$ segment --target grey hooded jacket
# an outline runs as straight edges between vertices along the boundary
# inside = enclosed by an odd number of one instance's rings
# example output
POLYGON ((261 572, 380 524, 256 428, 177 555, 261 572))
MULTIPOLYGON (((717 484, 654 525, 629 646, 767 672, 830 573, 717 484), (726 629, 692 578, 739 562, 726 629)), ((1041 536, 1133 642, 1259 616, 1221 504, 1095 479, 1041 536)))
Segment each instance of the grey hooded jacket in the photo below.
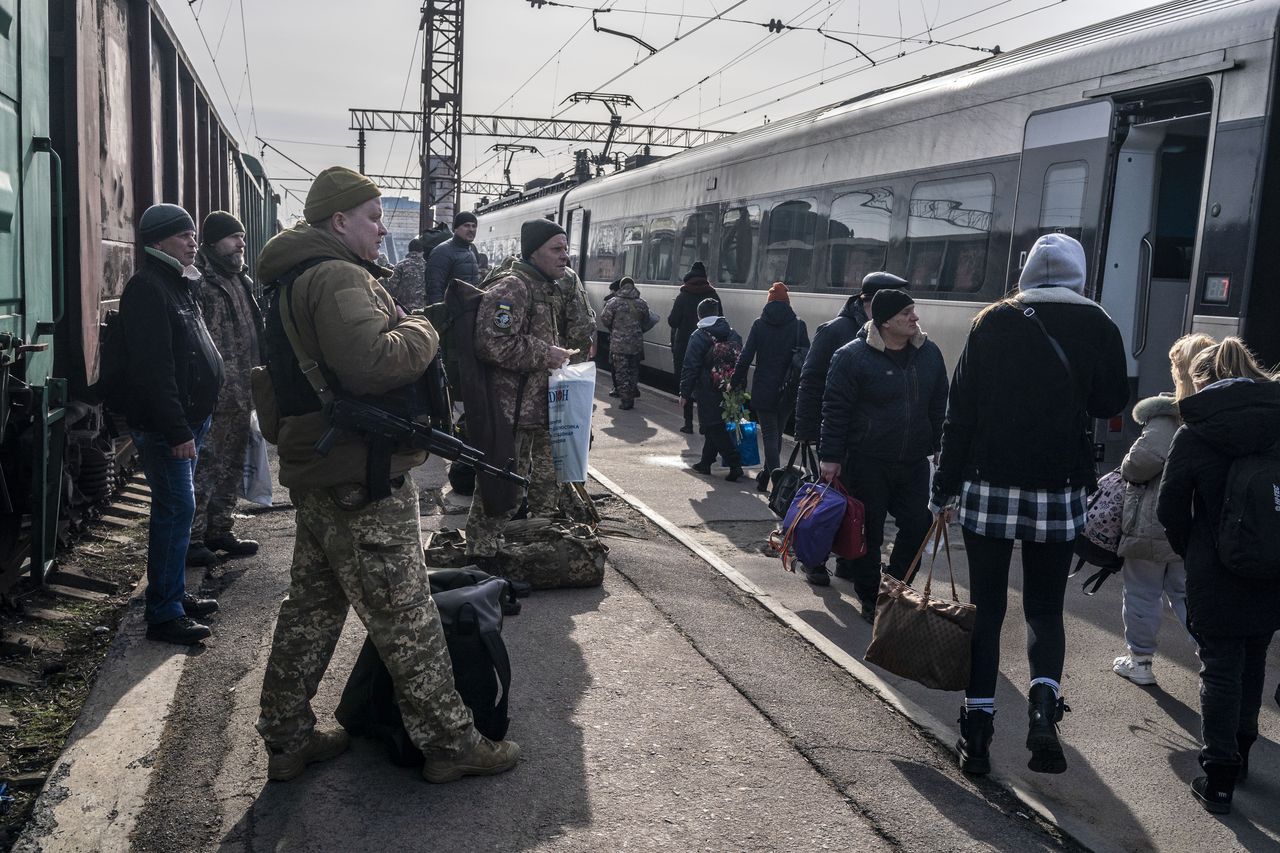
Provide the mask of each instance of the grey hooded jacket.
POLYGON ((1120 556, 1163 563, 1181 561, 1165 536, 1164 528, 1156 515, 1160 482, 1171 443, 1179 425, 1178 406, 1172 395, 1162 395, 1142 400, 1134 406, 1133 417, 1144 428, 1121 462, 1120 470, 1126 484, 1121 523, 1121 539, 1116 551, 1120 556))

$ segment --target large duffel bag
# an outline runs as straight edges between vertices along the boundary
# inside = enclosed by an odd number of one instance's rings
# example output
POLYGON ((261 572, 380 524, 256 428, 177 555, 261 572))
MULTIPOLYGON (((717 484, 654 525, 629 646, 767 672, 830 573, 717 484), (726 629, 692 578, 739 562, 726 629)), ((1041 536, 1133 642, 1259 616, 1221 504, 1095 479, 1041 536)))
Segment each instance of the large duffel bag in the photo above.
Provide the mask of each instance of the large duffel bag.
MULTIPOLYGON (((502 636, 503 600, 515 600, 508 582, 473 568, 430 572, 432 596, 439 612, 452 665, 456 689, 473 714, 475 726, 484 736, 496 741, 504 739, 509 725, 508 700, 512 669, 502 636)), ((367 637, 334 712, 339 723, 352 735, 372 738, 385 744, 392 762, 402 766, 421 766, 425 758, 406 732, 391 677, 372 641, 367 637)))
MULTIPOLYGON (((546 589, 600 586, 603 582, 605 559, 609 550, 591 526, 559 519, 528 518, 510 521, 503 532, 503 544, 499 553, 509 580, 527 582, 535 589, 546 589)), ((425 547, 426 565, 433 567, 461 567, 474 561, 466 555, 466 531, 448 528, 443 528, 428 535, 425 547)))

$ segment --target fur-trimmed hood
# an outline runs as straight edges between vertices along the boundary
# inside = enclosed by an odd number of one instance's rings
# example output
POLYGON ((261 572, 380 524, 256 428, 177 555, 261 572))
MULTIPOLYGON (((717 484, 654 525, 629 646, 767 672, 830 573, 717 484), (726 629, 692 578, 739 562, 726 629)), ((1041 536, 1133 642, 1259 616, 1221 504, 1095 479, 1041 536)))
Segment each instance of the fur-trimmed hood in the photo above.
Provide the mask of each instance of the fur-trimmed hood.
POLYGON ((1179 421, 1178 404, 1172 394, 1162 394, 1141 400, 1134 406, 1132 414, 1134 421, 1141 425, 1145 425, 1156 417, 1170 417, 1179 421))
MULTIPOLYGON (((868 345, 877 351, 884 352, 887 347, 874 322, 868 320, 862 330, 868 345)), ((927 339, 926 334, 921 327, 915 336, 909 341, 910 345, 918 349, 924 346, 927 339)))

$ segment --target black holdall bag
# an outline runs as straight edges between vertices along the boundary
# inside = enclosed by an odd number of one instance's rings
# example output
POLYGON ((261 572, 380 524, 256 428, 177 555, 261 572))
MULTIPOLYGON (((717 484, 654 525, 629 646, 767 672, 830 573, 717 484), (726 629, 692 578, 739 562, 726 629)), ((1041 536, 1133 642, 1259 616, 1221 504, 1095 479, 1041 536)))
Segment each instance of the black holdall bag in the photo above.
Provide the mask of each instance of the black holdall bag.
POLYGON ((818 474, 818 464, 816 456, 809 442, 797 442, 789 458, 786 466, 771 471, 771 487, 768 506, 780 518, 785 517, 797 491, 803 483, 816 481, 818 474), (801 464, 796 464, 799 455, 801 464))
MULTIPOLYGON (((455 687, 472 713, 476 729, 492 741, 504 739, 509 726, 508 707, 511 666, 501 634, 504 601, 515 601, 509 582, 475 569, 448 569, 430 571, 431 591, 441 619, 453 669, 455 687)), ((421 766, 425 758, 406 732, 391 677, 373 642, 366 638, 334 714, 340 724, 351 734, 383 742, 393 763, 402 766, 421 766)))

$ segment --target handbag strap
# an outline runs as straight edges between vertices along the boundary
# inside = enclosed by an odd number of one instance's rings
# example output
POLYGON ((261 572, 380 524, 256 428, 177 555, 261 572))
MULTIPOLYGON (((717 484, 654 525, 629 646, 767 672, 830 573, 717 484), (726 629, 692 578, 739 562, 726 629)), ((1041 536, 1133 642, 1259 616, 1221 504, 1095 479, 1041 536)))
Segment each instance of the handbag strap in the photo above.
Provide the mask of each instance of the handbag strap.
POLYGON ((1051 346, 1066 372, 1073 390, 1077 390, 1078 386, 1075 373, 1064 351, 1054 336, 1048 331, 1032 306, 1028 305, 1021 312, 1024 316, 1032 320, 1037 326, 1051 346))
POLYGON ((926 598, 930 595, 932 578, 937 555, 938 544, 941 543, 945 552, 949 570, 951 587, 952 601, 959 601, 954 575, 954 568, 950 552, 948 527, 941 514, 935 514, 933 522, 907 570, 903 583, 911 584, 917 572, 925 550, 932 538, 934 547, 923 593, 926 598))
POLYGON ((821 501, 822 492, 816 489, 811 489, 800 498, 797 508, 797 512, 783 539, 781 553, 781 558, 785 571, 795 572, 790 556, 796 530, 801 520, 811 515, 821 501))

